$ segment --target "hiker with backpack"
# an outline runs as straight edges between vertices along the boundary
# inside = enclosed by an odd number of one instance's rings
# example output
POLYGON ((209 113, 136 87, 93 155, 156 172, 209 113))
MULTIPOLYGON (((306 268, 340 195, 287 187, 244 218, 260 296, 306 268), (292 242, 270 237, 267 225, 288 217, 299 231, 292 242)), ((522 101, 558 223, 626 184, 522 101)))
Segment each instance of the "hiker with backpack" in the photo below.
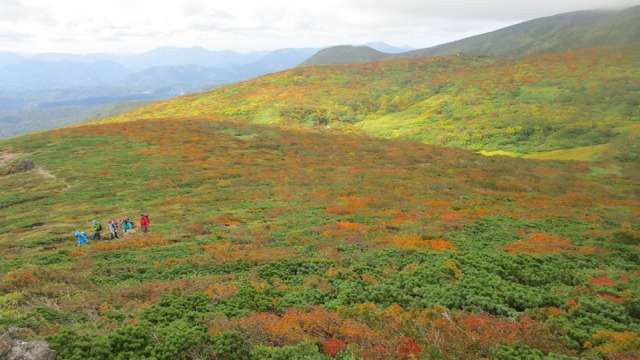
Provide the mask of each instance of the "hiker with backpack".
POLYGON ((122 230, 125 235, 133 229, 133 224, 129 219, 128 217, 123 217, 121 220, 121 226, 122 230))
POLYGON ((75 232, 75 236, 77 239, 77 247, 81 247, 88 243, 88 239, 85 233, 83 232, 77 231, 75 232))
POLYGON ((112 219, 108 222, 110 233, 110 238, 112 241, 115 237, 115 239, 119 239, 118 232, 118 225, 117 221, 112 219))
POLYGON ((145 214, 144 213, 140 215, 140 224, 141 230, 143 234, 147 234, 148 232, 149 222, 150 224, 149 217, 145 214))
POLYGON ((102 227, 98 220, 93 220, 92 223, 93 224, 91 230, 93 233, 91 240, 93 241, 100 240, 101 240, 101 236, 100 232, 102 231, 102 227))

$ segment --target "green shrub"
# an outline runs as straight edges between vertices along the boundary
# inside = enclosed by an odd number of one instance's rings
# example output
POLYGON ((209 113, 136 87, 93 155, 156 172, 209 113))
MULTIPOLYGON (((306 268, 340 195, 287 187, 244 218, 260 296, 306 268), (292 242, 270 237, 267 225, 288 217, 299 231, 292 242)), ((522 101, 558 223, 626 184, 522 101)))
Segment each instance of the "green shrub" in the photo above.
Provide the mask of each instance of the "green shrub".
POLYGON ((242 360, 248 358, 247 341, 239 332, 231 331, 225 331, 213 339, 213 347, 216 354, 216 358, 222 360, 242 360))
POLYGON ((57 359, 64 360, 108 360, 112 359, 111 348, 108 339, 90 334, 79 335, 72 328, 62 328, 59 332, 47 339, 51 348, 56 351, 57 359))
POLYGON ((273 347, 260 345, 254 348, 251 352, 251 360, 264 360, 268 359, 273 360, 304 360, 327 359, 331 358, 322 354, 316 343, 309 341, 304 341, 294 345, 279 347, 273 347))

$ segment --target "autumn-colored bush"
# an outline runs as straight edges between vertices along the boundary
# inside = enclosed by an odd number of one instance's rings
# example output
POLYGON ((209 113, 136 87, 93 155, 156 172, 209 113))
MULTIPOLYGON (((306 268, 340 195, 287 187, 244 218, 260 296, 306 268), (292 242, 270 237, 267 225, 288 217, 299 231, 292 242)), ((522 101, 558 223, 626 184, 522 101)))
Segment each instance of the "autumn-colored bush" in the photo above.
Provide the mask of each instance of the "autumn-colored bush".
POLYGON ((118 250, 135 250, 146 249, 164 246, 171 244, 171 242, 157 235, 149 234, 151 235, 138 235, 117 241, 104 241, 91 244, 91 251, 104 252, 118 250))
POLYGON ((402 249, 422 249, 439 251, 443 251, 448 250, 455 251, 457 250, 455 246, 449 242, 443 239, 425 240, 420 236, 414 235, 404 237, 396 236, 384 240, 384 242, 392 246, 395 246, 402 249))
POLYGON ((348 345, 344 342, 338 339, 332 337, 332 338, 329 339, 321 343, 322 352, 328 355, 334 356, 338 355, 339 352, 346 349, 348 345))
POLYGON ((590 247, 579 247, 571 244, 571 239, 549 234, 531 234, 527 239, 518 241, 512 244, 501 247, 500 249, 509 253, 519 253, 535 255, 536 254, 549 254, 561 252, 569 252, 594 253, 596 250, 590 247))

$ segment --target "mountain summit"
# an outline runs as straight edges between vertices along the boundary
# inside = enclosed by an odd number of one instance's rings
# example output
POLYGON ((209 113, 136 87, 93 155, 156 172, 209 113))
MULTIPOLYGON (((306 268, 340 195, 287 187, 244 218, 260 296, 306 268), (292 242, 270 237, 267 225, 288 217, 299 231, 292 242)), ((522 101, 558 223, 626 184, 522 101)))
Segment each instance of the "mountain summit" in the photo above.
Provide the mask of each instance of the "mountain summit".
POLYGON ((322 50, 301 65, 321 65, 357 63, 400 57, 420 57, 457 54, 482 55, 512 57, 562 52, 596 46, 632 43, 640 41, 640 5, 620 11, 609 11, 599 10, 572 12, 528 21, 491 32, 432 47, 393 54, 389 52, 377 52, 358 47, 338 46, 322 50))

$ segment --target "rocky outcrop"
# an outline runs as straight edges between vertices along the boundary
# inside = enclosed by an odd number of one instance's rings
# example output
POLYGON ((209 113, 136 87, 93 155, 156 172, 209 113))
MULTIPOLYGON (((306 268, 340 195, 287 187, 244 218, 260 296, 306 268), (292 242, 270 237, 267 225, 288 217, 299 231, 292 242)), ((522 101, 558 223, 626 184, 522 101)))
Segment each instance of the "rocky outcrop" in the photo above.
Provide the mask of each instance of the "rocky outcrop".
POLYGON ((26 159, 20 159, 17 164, 14 165, 14 171, 17 172, 25 172, 30 171, 35 169, 35 166, 32 160, 26 159))
POLYGON ((9 328, 8 330, 0 335, 0 359, 5 360, 55 360, 55 351, 49 348, 48 343, 41 341, 36 341, 28 342, 24 341, 29 335, 30 331, 25 329, 9 328))

